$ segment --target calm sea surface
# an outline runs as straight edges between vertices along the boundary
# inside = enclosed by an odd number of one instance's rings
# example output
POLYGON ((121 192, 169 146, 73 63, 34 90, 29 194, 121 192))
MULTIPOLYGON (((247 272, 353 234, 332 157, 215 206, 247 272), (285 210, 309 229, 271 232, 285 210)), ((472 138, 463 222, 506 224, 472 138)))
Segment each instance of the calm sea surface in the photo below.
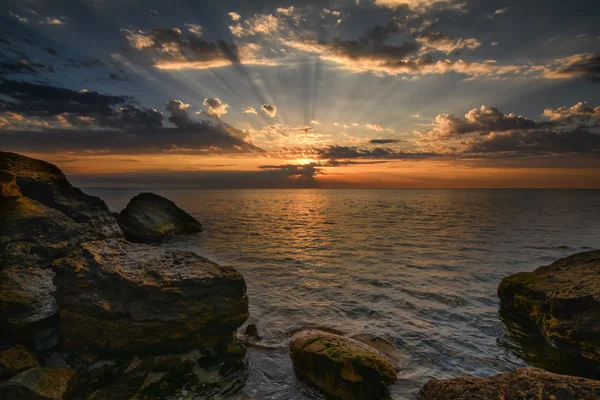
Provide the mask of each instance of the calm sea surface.
MULTIPOLYGON (((180 237, 162 246, 192 250, 217 262, 235 266, 246 278, 250 300, 250 323, 256 323, 263 340, 248 350, 248 365, 244 386, 223 398, 315 399, 321 396, 295 379, 288 355, 288 341, 292 333, 302 328, 323 327, 338 330, 349 336, 362 335, 389 347, 400 369, 398 382, 390 389, 392 399, 414 399, 421 386, 430 378, 448 378, 468 374, 484 377, 532 363, 570 374, 569 366, 536 338, 528 338, 500 316, 496 288, 502 278, 519 271, 529 271, 570 254, 600 247, 600 191, 572 190, 172 190, 148 189, 172 200, 203 223, 206 230, 197 236, 180 237)), ((113 211, 120 211, 139 190, 87 189, 87 193, 102 197, 113 211)))

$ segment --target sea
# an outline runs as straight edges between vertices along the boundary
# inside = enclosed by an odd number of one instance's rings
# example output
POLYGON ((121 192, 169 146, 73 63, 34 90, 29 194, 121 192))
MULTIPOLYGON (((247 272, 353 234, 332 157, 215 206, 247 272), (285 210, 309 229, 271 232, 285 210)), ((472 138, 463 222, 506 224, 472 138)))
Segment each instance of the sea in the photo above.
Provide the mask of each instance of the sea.
POLYGON ((248 348, 245 370, 237 384, 214 397, 237 399, 322 399, 322 395, 296 378, 289 356, 289 339, 296 331, 309 328, 328 329, 369 342, 388 353, 398 368, 398 380, 385 396, 392 399, 416 399, 419 389, 430 379, 443 379, 466 375, 485 377, 528 365, 568 374, 587 374, 499 310, 497 287, 503 277, 522 271, 529 271, 571 254, 600 248, 600 190, 417 189, 367 190, 283 189, 279 190, 95 189, 84 189, 85 193, 101 197, 112 211, 120 211, 134 194, 148 191, 167 197, 203 223, 205 230, 200 234, 178 237, 160 246, 194 251, 221 264, 234 266, 247 280, 250 309, 249 323, 256 324, 262 339, 248 348))

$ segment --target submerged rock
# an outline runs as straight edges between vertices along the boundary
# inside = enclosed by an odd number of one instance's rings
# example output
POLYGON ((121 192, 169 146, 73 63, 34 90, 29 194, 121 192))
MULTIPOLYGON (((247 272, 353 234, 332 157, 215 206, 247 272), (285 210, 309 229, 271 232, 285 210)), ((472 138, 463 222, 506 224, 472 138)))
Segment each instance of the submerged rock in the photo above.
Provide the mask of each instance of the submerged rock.
POLYGON ((0 152, 0 170, 9 171, 2 173, 8 176, 14 174, 17 185, 22 195, 63 213, 76 222, 89 224, 94 230, 99 238, 122 236, 122 232, 116 220, 112 215, 104 202, 100 199, 86 194, 71 185, 58 167, 46 162, 12 153, 0 152))
POLYGON ((569 355, 580 359, 600 369, 600 250, 576 254, 559 260, 550 265, 541 267, 532 272, 522 272, 503 279, 498 288, 498 292, 503 310, 509 312, 533 323, 545 338, 554 346, 569 355))
POLYGON ((234 268, 221 266, 191 252, 169 251, 149 245, 133 244, 124 240, 112 239, 103 241, 86 242, 67 256, 54 264, 56 272, 55 283, 58 289, 57 299, 60 309, 60 325, 63 348, 82 352, 141 353, 155 353, 195 346, 211 346, 231 339, 234 331, 248 318, 248 303, 245 280, 234 268))
POLYGON ((600 398, 600 381, 555 374, 534 368, 523 368, 488 378, 462 377, 445 380, 431 380, 423 387, 418 396, 418 400, 490 400, 494 399, 511 400, 596 400, 600 398))
POLYGON ((159 242, 169 238, 176 234, 187 233, 193 233, 202 231, 202 224, 177 206, 171 201, 158 195, 151 193, 141 193, 131 199, 126 208, 121 211, 119 222, 124 232, 126 239, 138 243, 150 243, 159 242))
POLYGON ((387 386, 393 384, 396 380, 396 370, 388 358, 375 349, 356 340, 331 333, 322 331, 311 330, 297 333, 291 340, 291 356, 295 371, 298 375, 327 394, 342 399, 374 399, 387 386))
POLYGON ((0 352, 0 379, 7 379, 23 371, 33 368, 40 367, 40 364, 36 357, 27 350, 28 349, 20 344, 9 349, 0 352))
POLYGON ((72 392, 77 382, 78 375, 74 369, 63 367, 43 367, 30 369, 17 375, 0 385, 0 397, 4 400, 56 400, 69 399, 72 392))

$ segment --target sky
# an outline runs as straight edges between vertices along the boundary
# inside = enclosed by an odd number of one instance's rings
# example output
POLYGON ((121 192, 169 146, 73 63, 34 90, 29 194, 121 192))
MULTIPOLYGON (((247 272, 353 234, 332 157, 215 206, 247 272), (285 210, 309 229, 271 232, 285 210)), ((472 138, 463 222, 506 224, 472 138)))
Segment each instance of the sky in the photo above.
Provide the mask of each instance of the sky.
POLYGON ((561 2, 534 0, 252 0, 188 1, 178 0, 5 0, 0 3, 0 143, 2 149, 54 162, 76 183, 85 187, 284 188, 600 188, 600 3, 592 0, 561 2))

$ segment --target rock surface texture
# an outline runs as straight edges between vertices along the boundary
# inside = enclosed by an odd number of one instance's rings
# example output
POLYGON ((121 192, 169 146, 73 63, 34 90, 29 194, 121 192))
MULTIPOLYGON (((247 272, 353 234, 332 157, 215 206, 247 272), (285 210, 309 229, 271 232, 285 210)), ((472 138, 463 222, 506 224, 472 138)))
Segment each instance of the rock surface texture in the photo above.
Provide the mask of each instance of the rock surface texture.
POLYGON ((488 378, 463 377, 445 380, 431 380, 423 387, 418 396, 418 400, 596 400, 600 398, 600 381, 549 373, 540 369, 532 368, 522 368, 511 372, 498 375, 488 378))
POLYGON ((176 206, 172 201, 158 195, 151 193, 141 193, 131 199, 126 208, 121 211, 119 221, 127 240, 139 243, 154 243, 162 241, 171 237, 176 234, 187 233, 193 233, 202 231, 202 225, 198 221, 181 209, 176 206))
POLYGON ((233 332, 248 318, 248 303, 245 280, 233 267, 223 267, 191 252, 173 251, 142 244, 134 244, 117 238, 103 241, 86 242, 66 257, 57 261, 54 265, 56 272, 55 284, 58 288, 57 298, 60 311, 60 325, 64 348, 86 352, 132 353, 136 352, 153 353, 194 345, 198 346, 213 345, 227 337, 231 338, 233 332))
POLYGON ((55 166, 49 163, 12 153, 0 152, 0 169, 15 175, 16 183, 22 195, 63 213, 76 222, 89 224, 97 234, 98 238, 123 236, 117 221, 111 213, 105 203, 99 198, 87 195, 70 184, 63 173, 55 166))
POLYGON ((36 357, 32 354, 22 345, 18 345, 6 350, 0 351, 0 379, 7 379, 23 371, 33 368, 40 367, 40 364, 36 357))
POLYGON ((342 399, 375 399, 383 389, 396 381, 396 370, 388 358, 377 350, 359 341, 332 333, 314 330, 298 332, 291 340, 291 356, 296 374, 314 386, 331 396, 342 399))
POLYGON ((533 323, 545 338, 554 346, 569 355, 580 359, 600 369, 600 250, 576 254, 559 260, 550 265, 541 267, 532 272, 522 272, 503 279, 497 290, 502 307, 509 312, 533 323))
POLYGON ((4 400, 60 400, 69 398, 77 382, 77 374, 76 370, 66 367, 42 367, 30 369, 17 375, 0 385, 0 397, 4 400))

